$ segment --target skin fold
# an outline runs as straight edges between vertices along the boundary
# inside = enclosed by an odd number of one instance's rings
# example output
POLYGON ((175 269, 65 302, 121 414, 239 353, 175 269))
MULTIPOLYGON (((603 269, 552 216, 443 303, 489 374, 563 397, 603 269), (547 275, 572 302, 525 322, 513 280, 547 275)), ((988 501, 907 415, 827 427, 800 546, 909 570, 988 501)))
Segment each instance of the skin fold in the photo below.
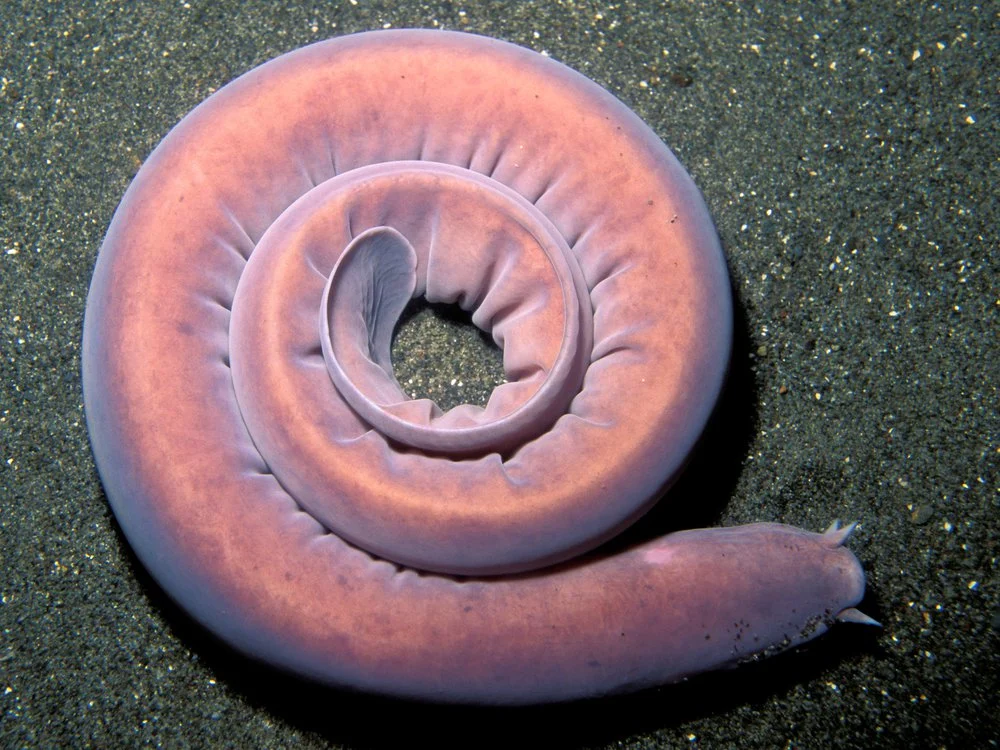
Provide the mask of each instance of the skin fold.
POLYGON ((819 534, 775 524, 680 532, 615 555, 578 559, 642 515, 676 479, 716 402, 728 362, 733 317, 723 254, 703 199, 675 157, 635 115, 602 88, 558 63, 516 46, 467 34, 408 30, 349 35, 285 54, 227 85, 186 116, 151 154, 123 198, 101 249, 87 302, 83 348, 84 402, 95 458, 114 512, 135 551, 165 590, 206 627, 251 656, 330 684, 415 698, 453 702, 524 703, 566 700, 665 683, 807 641, 837 619, 868 621, 853 608, 864 594, 864 574, 844 543, 852 527, 819 534), (416 296, 462 306, 503 347, 506 381, 483 407, 462 406, 443 413, 430 401, 408 399, 393 376, 388 347, 401 310, 416 296))

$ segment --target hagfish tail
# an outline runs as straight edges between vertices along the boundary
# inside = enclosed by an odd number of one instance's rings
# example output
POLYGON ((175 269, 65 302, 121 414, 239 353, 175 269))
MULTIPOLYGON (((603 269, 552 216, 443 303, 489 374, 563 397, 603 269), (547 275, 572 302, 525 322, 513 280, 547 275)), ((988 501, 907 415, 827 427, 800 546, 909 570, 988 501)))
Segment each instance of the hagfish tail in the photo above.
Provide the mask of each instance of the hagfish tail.
POLYGON ((349 35, 285 54, 223 87, 183 119, 148 157, 117 209, 98 259, 87 303, 83 349, 85 407, 94 454, 109 500, 129 542, 163 588, 200 623, 245 653, 325 683, 393 695, 454 702, 525 703, 566 700, 665 683, 805 641, 837 619, 867 621, 854 607, 863 595, 864 575, 836 523, 823 535, 775 524, 681 532, 604 558, 578 559, 640 517, 677 477, 716 402, 728 365, 733 321, 725 261, 705 203, 678 161, 648 127, 603 88, 554 61, 516 46, 467 34, 408 30, 349 35), (394 378, 389 347, 400 312, 414 297, 460 305, 502 348, 506 379, 483 408, 466 405, 443 412, 431 401, 408 399, 394 378))

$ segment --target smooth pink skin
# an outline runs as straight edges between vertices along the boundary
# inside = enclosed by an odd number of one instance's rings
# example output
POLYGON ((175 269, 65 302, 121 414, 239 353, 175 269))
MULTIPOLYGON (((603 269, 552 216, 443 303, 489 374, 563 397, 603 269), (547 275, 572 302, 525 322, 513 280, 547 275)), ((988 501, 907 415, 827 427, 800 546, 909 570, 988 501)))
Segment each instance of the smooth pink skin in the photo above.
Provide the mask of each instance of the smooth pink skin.
POLYGON ((862 598, 864 577, 840 530, 817 534, 775 524, 684 532, 608 557, 512 576, 589 550, 640 516, 678 474, 717 399, 730 351, 731 303, 723 256, 703 200, 675 157, 625 106, 587 79, 530 51, 484 38, 448 32, 392 31, 342 37, 289 53, 235 80, 189 114, 151 155, 122 200, 101 250, 87 303, 83 358, 85 404, 96 461, 117 519, 140 557, 167 592, 208 628, 252 656, 332 684, 431 700, 496 703, 564 700, 660 684, 809 639, 862 598), (409 294, 461 304, 503 344, 508 380, 483 411, 465 406, 442 415, 430 402, 405 401, 392 375, 387 341, 409 294), (459 579, 400 566, 451 573, 503 577, 459 579))

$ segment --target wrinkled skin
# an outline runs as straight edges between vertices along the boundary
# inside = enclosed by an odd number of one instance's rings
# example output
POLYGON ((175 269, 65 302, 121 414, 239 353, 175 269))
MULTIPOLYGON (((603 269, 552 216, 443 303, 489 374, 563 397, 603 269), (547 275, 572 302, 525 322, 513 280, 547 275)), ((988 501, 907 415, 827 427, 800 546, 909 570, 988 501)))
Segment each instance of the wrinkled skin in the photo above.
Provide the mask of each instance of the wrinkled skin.
POLYGON ((331 684, 404 696, 455 702, 524 703, 571 699, 661 684, 811 638, 835 619, 856 619, 865 577, 836 525, 822 535, 775 524, 681 532, 603 559, 574 560, 641 516, 678 475, 720 393, 730 350, 732 305, 722 252, 704 202, 677 160, 642 122, 599 86, 555 62, 509 44, 451 32, 393 31, 342 37, 285 55, 231 82, 188 115, 148 158, 119 206, 100 253, 86 309, 83 363, 86 414, 97 465, 115 514, 135 551, 166 591, 200 622, 249 655, 331 684), (388 347, 398 314, 412 296, 460 304, 503 348, 507 380, 483 409, 466 405, 442 414, 431 402, 407 400, 393 377, 388 347))

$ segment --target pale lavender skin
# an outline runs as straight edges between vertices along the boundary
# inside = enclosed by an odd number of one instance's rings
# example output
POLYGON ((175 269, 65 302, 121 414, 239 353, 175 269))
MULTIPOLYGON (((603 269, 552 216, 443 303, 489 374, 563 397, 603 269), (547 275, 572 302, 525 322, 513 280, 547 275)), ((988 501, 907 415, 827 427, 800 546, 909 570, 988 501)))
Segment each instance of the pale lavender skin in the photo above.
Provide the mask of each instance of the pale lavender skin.
POLYGON ((138 555, 164 589, 200 622, 237 648, 257 658, 329 684, 427 700, 512 704, 567 700, 666 683, 808 640, 837 619, 856 619, 865 577, 840 528, 818 534, 775 523, 680 532, 617 554, 568 562, 640 517, 678 475, 722 387, 731 344, 731 304, 724 260, 705 204, 678 162, 649 129, 611 95, 567 68, 512 45, 454 32, 394 31, 344 37, 299 50, 252 71, 215 94, 181 122, 148 159, 124 197, 101 250, 87 303, 82 359, 86 413, 97 465, 116 516, 138 555), (486 410, 461 409, 442 414, 427 402, 402 401, 388 361, 388 340, 399 311, 412 294, 461 304, 502 343, 511 385, 498 390, 486 410))

